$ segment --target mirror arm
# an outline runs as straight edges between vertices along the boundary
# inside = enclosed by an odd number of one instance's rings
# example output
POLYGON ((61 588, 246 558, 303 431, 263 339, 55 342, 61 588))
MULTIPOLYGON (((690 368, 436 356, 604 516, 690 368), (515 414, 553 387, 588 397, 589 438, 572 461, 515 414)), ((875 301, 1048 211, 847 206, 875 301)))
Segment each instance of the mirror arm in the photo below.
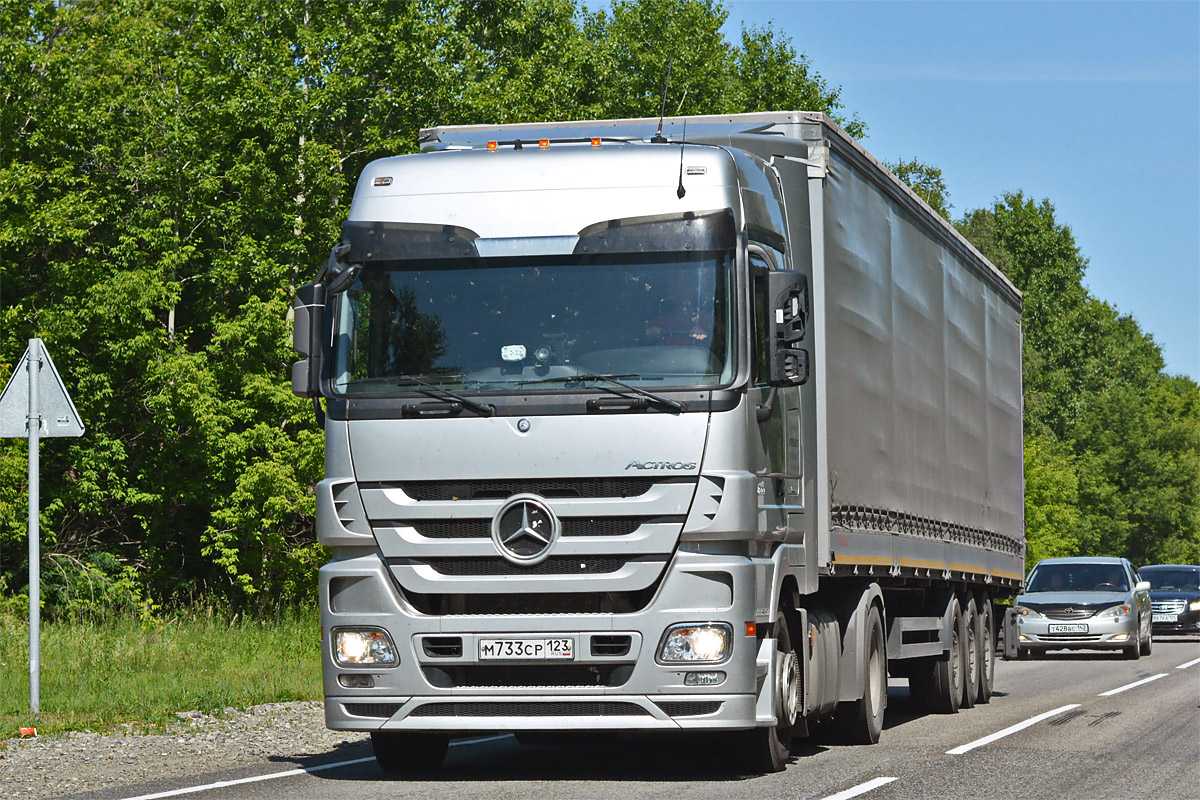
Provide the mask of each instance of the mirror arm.
POLYGON ((765 402, 757 405, 756 410, 756 418, 758 423, 766 423, 773 415, 778 389, 775 385, 771 387, 765 402))

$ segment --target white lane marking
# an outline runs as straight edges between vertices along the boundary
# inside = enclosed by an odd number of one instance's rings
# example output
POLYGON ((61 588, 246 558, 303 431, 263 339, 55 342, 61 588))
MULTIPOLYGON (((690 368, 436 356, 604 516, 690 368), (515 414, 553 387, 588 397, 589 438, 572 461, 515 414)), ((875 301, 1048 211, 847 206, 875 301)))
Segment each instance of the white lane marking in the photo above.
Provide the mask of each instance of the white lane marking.
POLYGON ((1143 679, 1103 693, 1097 696, 1104 697, 1111 696, 1142 685, 1167 676, 1168 673, 1161 673, 1143 679))
POLYGON ((1200 664, 1200 657, 1191 661, 1185 663, 1176 667, 1176 669, 1186 669, 1197 664, 1200 664))
MULTIPOLYGON (((123 800, 156 800, 215 789, 311 773, 374 761, 374 757, 363 758, 314 766, 307 768, 301 768, 263 775, 219 782, 127 798, 123 800)), ((459 745, 484 743, 508 738, 510 734, 500 735, 477 739, 457 740, 450 743, 451 747, 459 745)))
POLYGON ((1070 704, 1041 714, 975 741, 947 751, 946 754, 959 755, 1013 734, 1044 720, 1072 709, 1078 708, 1080 704, 1070 704))
POLYGON ((373 761, 372 757, 327 764, 240 779, 216 782, 209 784, 126 798, 126 800, 154 800, 233 786, 316 772, 350 765, 373 761))
POLYGON ((894 777, 879 777, 867 782, 822 799, 823 800, 847 800, 856 797, 898 779, 894 777))

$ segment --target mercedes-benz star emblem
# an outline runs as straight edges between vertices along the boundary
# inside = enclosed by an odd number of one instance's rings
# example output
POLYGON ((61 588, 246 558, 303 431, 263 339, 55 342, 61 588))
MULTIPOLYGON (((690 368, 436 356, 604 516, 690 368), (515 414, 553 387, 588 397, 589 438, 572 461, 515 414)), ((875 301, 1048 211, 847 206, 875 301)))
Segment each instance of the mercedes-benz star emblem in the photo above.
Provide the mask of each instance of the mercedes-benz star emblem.
POLYGON ((497 512, 492 521, 492 539, 500 554, 512 563, 529 566, 538 563, 546 558, 559 535, 559 521, 537 495, 517 495, 512 498, 497 512))

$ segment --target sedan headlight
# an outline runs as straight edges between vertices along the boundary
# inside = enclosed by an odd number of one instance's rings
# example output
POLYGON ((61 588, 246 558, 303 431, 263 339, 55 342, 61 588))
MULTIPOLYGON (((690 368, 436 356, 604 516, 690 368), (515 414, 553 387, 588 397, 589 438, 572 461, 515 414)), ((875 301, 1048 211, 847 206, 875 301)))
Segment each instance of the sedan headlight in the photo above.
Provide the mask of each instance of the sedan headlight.
POLYGON ((690 623, 674 625, 667 630, 661 641, 657 660, 661 663, 719 663, 726 659, 730 649, 733 633, 731 625, 723 623, 708 623, 698 624, 690 623))
POLYGON ((1020 617, 1031 619, 1043 619, 1044 617, 1040 612, 1028 607, 1019 605, 1015 605, 1013 608, 1014 613, 1020 617))
POLYGON ((398 654, 394 645, 388 634, 384 630, 373 628, 341 628, 333 630, 333 654, 335 662, 340 666, 395 666, 399 661, 398 654))
POLYGON ((1127 616, 1131 613, 1131 606, 1127 604, 1120 604, 1100 611, 1096 616, 1102 618, 1119 618, 1127 616))

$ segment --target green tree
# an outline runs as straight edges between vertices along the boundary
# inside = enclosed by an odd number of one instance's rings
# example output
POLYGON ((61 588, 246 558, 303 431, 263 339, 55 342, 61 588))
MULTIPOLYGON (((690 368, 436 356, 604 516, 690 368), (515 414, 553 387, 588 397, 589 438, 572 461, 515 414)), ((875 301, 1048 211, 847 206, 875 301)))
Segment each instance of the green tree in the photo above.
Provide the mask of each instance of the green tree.
POLYGON ((909 159, 896 162, 886 162, 886 166, 903 181, 936 212, 945 219, 950 220, 950 205, 948 192, 941 169, 921 162, 915 159, 909 159))

